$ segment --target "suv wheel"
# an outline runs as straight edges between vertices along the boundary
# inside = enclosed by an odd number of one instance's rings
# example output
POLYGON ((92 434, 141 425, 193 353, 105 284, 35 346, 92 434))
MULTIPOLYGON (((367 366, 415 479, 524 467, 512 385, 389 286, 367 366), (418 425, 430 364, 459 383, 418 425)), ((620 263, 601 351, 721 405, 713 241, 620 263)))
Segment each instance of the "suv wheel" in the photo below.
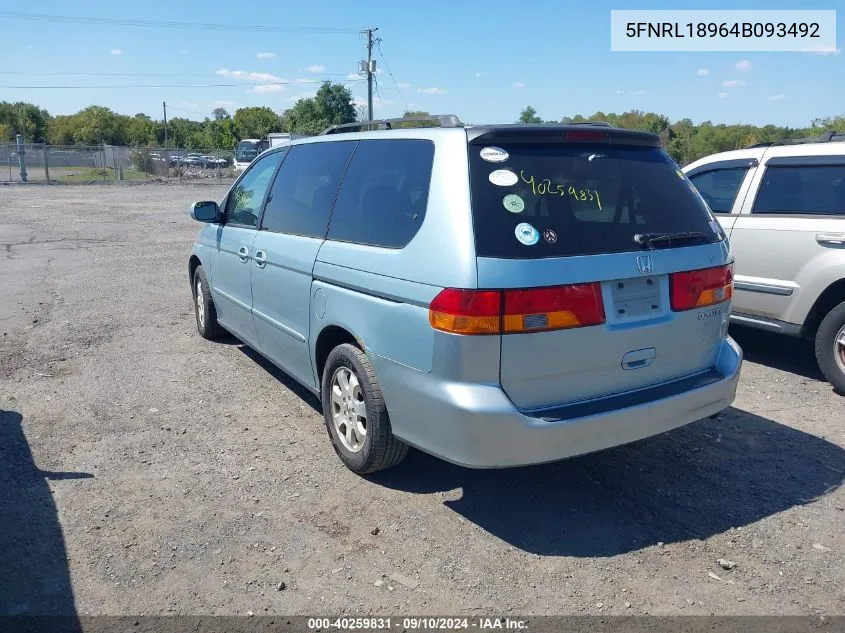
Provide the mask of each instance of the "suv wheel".
POLYGON ((830 310, 820 324, 815 337, 815 353, 818 364, 825 377, 841 395, 845 395, 845 301, 830 310))
POLYGON ((325 364, 322 381, 322 403, 326 427, 335 450, 345 465, 356 474, 367 474, 392 467, 403 460, 409 447, 392 435, 387 409, 371 363, 361 350, 350 344, 342 344, 332 350, 325 364))
POLYGON ((210 340, 214 339, 219 335, 220 329, 217 320, 216 310, 213 301, 206 277, 202 266, 198 266, 195 271, 192 285, 197 327, 199 334, 204 338, 210 340))

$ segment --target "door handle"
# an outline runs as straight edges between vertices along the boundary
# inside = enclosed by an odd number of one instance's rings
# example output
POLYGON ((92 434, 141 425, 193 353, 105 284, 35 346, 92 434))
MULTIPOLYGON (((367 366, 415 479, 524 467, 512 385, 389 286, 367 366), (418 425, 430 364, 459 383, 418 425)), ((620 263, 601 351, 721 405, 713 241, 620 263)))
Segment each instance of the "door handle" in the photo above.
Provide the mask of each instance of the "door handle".
POLYGON ((238 256, 243 263, 247 262, 249 258, 249 249, 246 247, 241 247, 238 251, 238 256))
POLYGON ((814 237, 818 243, 822 245, 831 246, 845 247, 845 234, 818 234, 814 237))
POLYGON ((256 265, 260 268, 264 268, 266 264, 266 255, 262 250, 257 250, 255 253, 254 258, 256 265))

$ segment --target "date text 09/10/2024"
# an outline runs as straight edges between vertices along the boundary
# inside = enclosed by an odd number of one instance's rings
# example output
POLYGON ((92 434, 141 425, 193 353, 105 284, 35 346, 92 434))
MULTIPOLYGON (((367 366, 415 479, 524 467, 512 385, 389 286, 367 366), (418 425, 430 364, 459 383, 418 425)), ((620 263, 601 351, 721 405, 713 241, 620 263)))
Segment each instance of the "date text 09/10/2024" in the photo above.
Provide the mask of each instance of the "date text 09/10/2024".
POLYGON ((705 38, 726 37, 745 38, 759 38, 764 37, 820 39, 819 24, 814 22, 808 23, 758 22, 710 23, 646 22, 626 22, 625 36, 629 38, 705 38))
POLYGON ((453 617, 406 617, 402 618, 380 617, 350 617, 324 618, 308 618, 307 625, 309 630, 328 630, 332 629, 355 630, 391 630, 395 627, 407 631, 462 630, 472 630, 489 631, 500 630, 525 631, 529 628, 526 620, 507 617, 453 617))

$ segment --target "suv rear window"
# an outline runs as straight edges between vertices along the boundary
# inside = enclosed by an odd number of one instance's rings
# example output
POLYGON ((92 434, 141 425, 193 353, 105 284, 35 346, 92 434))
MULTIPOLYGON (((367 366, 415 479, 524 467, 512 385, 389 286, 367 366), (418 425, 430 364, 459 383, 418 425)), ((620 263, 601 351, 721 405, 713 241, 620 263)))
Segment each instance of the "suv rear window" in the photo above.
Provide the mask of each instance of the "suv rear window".
POLYGON ((636 234, 694 232, 704 234, 693 239, 655 242, 654 247, 687 246, 718 242, 723 235, 708 208, 692 184, 663 150, 654 147, 575 144, 515 143, 495 146, 469 145, 473 217, 477 256, 485 257, 516 258, 542 258, 636 251, 643 248, 633 240, 636 234))

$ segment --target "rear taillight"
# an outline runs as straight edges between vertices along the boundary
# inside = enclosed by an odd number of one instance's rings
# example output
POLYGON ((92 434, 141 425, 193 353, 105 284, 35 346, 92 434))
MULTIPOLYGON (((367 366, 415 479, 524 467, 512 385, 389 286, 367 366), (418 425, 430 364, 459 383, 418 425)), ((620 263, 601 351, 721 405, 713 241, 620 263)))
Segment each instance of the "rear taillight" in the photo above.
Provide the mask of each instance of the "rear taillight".
POLYGON ((605 318, 600 286, 598 283, 581 284, 532 289, 508 290, 504 292, 503 332, 508 333, 537 331, 578 327, 601 324, 605 318))
POLYGON ((490 334, 534 332, 602 324, 606 320, 599 283, 589 283, 554 287, 498 291, 494 290, 473 290, 445 289, 435 297, 429 307, 429 321, 434 329, 457 334, 490 334))
POLYGON ((733 264, 723 266, 670 274, 670 296, 671 306, 674 311, 681 311, 718 304, 731 299, 733 290, 733 264))
POLYGON ((429 307, 429 318, 431 326, 435 329, 458 334, 496 334, 500 333, 501 315, 501 293, 497 291, 464 290, 447 288, 440 292, 434 299, 429 307))

